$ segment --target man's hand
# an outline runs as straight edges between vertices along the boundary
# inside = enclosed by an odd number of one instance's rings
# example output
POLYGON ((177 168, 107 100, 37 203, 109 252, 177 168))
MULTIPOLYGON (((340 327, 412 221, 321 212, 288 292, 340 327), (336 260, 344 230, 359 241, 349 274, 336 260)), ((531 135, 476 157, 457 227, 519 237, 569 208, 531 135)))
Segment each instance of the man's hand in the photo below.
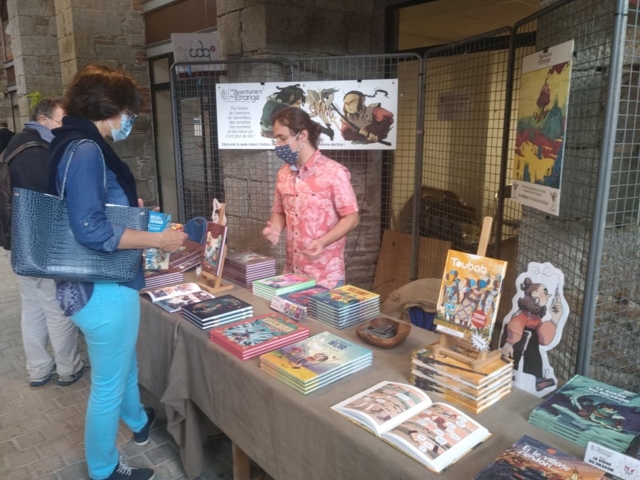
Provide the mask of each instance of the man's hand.
POLYGON ((276 231, 276 230, 272 225, 270 221, 268 221, 267 226, 263 229, 262 233, 264 237, 274 245, 275 245, 279 242, 280 236, 280 232, 276 231))
POLYGON ((368 132, 367 128, 362 128, 359 130, 359 134, 366 138, 369 142, 377 142, 379 139, 377 135, 368 132))
POLYGON ((325 248, 323 244, 320 240, 314 240, 301 252, 310 260, 315 260, 321 255, 325 248))

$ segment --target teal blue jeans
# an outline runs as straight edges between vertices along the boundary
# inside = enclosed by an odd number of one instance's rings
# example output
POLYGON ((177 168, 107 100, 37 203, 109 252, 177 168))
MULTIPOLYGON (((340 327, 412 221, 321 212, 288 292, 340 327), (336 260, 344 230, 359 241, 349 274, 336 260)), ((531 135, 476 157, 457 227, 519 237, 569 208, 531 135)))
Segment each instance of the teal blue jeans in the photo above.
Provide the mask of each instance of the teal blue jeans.
POLYGON ((85 336, 91 367, 91 387, 86 415, 85 434, 85 451, 90 477, 95 480, 101 480, 107 478, 117 466, 119 459, 116 442, 120 418, 134 432, 140 431, 146 425, 147 417, 140 400, 136 348, 140 317, 140 308, 138 292, 133 289, 113 283, 96 283, 90 300, 72 319, 85 336))

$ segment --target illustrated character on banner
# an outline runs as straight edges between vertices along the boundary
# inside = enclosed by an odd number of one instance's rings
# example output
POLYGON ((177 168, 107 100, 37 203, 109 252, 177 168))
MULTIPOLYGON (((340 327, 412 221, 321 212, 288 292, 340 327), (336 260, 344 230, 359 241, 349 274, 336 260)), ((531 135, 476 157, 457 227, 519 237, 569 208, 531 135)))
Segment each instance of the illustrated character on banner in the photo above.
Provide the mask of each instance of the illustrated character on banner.
MULTIPOLYGON (((299 84, 296 84, 283 87, 276 87, 278 91, 268 96, 264 106, 260 122, 262 136, 268 138, 274 138, 272 118, 279 112, 286 108, 299 108, 304 109, 308 99, 299 84)), ((321 128, 321 133, 333 140, 335 133, 330 124, 325 121, 320 115, 316 115, 325 123, 314 122, 319 124, 321 128)), ((334 88, 329 90, 337 91, 334 88)))
POLYGON ((281 87, 277 86, 278 91, 268 96, 264 106, 260 123, 262 136, 268 138, 274 138, 273 130, 273 126, 271 119, 275 114, 284 109, 289 107, 300 108, 305 104, 306 100, 304 91, 298 84, 281 87))
POLYGON ((334 110, 342 117, 342 124, 341 133, 345 141, 350 141, 354 144, 367 144, 379 142, 385 144, 389 142, 382 142, 388 135, 394 122, 394 116, 392 112, 381 107, 381 103, 366 104, 366 98, 374 98, 380 93, 384 93, 387 99, 389 94, 384 90, 376 89, 373 95, 367 95, 359 91, 354 90, 349 92, 344 96, 343 103, 343 113, 333 106, 334 110))
POLYGON ((307 96, 309 113, 310 119, 318 118, 323 122, 325 126, 322 133, 328 136, 333 141, 335 135, 332 126, 334 124, 339 131, 342 128, 335 118, 332 106, 334 99, 334 94, 339 90, 334 88, 329 88, 327 89, 307 90, 307 96))
POLYGON ((546 395, 556 389, 557 381, 553 369, 548 361, 547 352, 552 349, 560 342, 563 328, 569 313, 568 305, 563 295, 564 274, 549 263, 530 262, 527 271, 519 275, 516 281, 516 286, 519 290, 512 300, 512 309, 503 322, 500 346, 504 357, 514 359, 514 385, 539 397, 546 395))

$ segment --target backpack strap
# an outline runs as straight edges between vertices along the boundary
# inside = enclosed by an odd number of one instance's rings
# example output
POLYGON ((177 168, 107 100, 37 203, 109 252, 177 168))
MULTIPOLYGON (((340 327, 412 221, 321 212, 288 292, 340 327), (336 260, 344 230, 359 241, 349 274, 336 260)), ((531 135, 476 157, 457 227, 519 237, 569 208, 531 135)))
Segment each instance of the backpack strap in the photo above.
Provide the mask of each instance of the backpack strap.
POLYGON ((36 147, 48 148, 48 146, 40 142, 35 141, 31 141, 23 144, 16 148, 10 155, 5 158, 2 158, 2 162, 9 164, 17 155, 21 153, 25 150, 29 148, 36 147))

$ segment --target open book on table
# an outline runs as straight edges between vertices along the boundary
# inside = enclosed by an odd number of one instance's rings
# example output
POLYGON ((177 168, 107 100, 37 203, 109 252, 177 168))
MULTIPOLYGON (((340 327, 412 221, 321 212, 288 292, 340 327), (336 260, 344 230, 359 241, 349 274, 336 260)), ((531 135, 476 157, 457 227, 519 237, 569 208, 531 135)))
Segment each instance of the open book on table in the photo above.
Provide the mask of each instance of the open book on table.
POLYGON ((343 415, 438 474, 492 435, 489 431, 462 412, 447 404, 432 401, 425 392, 411 385, 394 382, 384 381, 333 406, 332 409, 343 415))
POLYGON ((147 295, 153 303, 170 313, 179 312, 184 306, 202 302, 214 298, 210 293, 203 291, 199 285, 195 283, 186 283, 178 285, 163 287, 151 290, 142 291, 141 294, 147 295))

